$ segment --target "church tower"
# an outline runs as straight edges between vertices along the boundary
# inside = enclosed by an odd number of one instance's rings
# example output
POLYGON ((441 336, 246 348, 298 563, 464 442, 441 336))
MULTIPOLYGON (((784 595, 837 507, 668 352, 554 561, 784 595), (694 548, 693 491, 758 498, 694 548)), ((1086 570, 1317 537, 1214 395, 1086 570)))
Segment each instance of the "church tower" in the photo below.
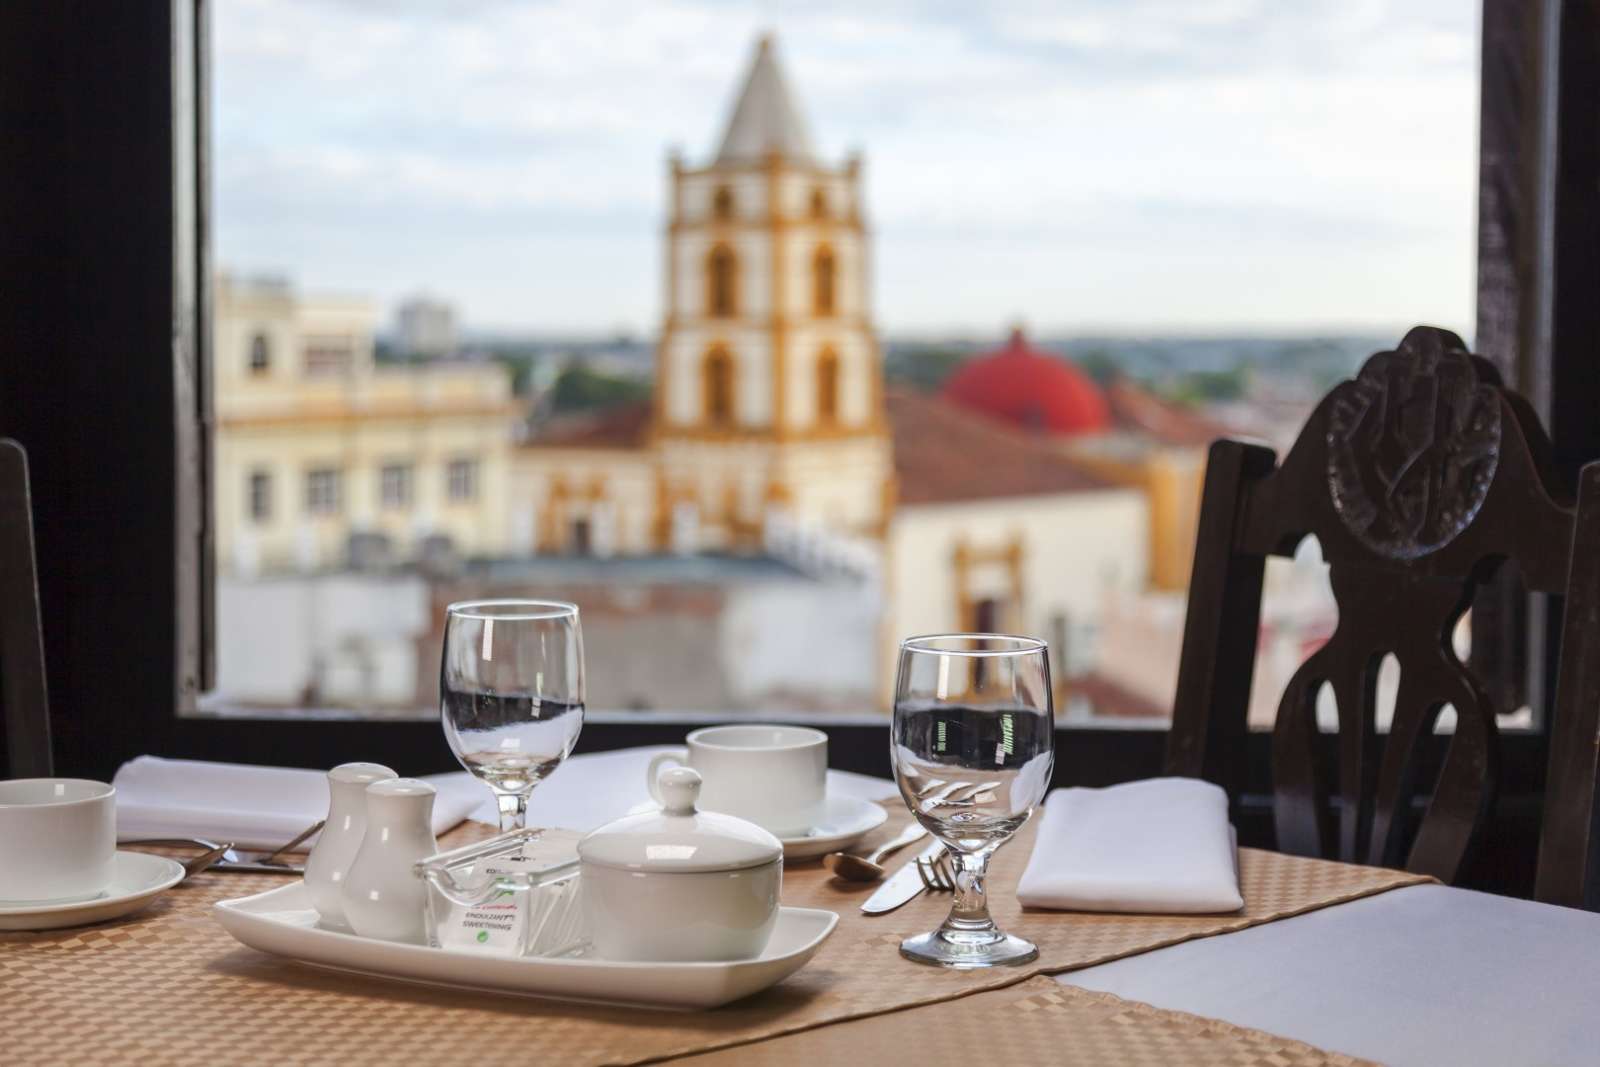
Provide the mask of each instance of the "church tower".
POLYGON ((770 38, 762 37, 714 158, 702 168, 671 160, 671 207, 667 230, 666 311, 658 352, 653 431, 658 463, 657 545, 738 550, 759 547, 771 523, 780 521, 850 537, 881 538, 893 504, 892 460, 882 392, 882 368, 868 303, 868 251, 858 156, 832 168, 819 160, 770 38))

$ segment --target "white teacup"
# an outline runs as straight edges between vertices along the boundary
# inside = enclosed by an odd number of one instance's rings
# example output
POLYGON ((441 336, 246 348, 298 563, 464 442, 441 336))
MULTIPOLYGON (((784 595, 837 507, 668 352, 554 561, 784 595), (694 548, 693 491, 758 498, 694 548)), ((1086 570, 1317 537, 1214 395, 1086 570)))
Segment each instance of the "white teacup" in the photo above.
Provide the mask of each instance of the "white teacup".
POLYGON ((65 902, 91 899, 102 894, 111 884, 114 872, 116 845, 115 792, 111 784, 68 778, 38 778, 0 781, 0 903, 65 902))
POLYGON ((754 823, 780 837, 803 835, 821 822, 825 813, 827 735, 816 729, 790 726, 753 724, 706 727, 688 734, 685 749, 660 754, 650 762, 646 780, 652 797, 662 803, 656 778, 663 765, 674 762, 694 768, 704 779, 699 798, 699 809, 737 816, 754 823))

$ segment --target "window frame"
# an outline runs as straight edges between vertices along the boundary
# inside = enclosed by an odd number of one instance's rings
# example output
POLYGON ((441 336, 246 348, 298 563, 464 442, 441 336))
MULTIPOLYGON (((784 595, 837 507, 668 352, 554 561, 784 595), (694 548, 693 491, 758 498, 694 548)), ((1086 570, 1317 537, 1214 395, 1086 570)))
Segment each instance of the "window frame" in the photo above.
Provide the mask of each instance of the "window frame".
MULTIPOLYGON (((139 752, 321 767, 347 758, 379 759, 410 773, 454 768, 435 722, 285 721, 191 714, 209 678, 211 595, 209 281, 208 0, 154 0, 104 7, 64 2, 0 7, 0 92, 9 114, 39 119, 6 130, 15 151, 0 175, 0 200, 14 224, 0 229, 0 269, 10 299, 0 304, 0 348, 24 352, 38 335, 57 338, 57 355, 46 369, 18 361, 0 398, 0 430, 27 446, 34 471, 40 586, 60 771, 102 777, 139 752), (111 603, 80 592, 109 581, 123 593, 111 603), (115 515, 122 535, 112 544, 102 538, 105 515, 115 515), (69 426, 48 414, 67 408, 82 415, 69 426), (86 420, 100 428, 90 442, 73 430, 86 420), (106 352, 134 353, 108 364, 106 352)), ((1600 331, 1600 303, 1591 298, 1600 274, 1600 204, 1596 204, 1595 99, 1600 93, 1600 3, 1578 0, 1559 5, 1484 0, 1476 348, 1497 361, 1549 422, 1559 462, 1600 455, 1600 427, 1585 415, 1600 403, 1588 342, 1600 331)), ((1061 728, 1055 782, 1096 785, 1159 772, 1165 730, 1061 728)), ((586 725, 580 750, 680 741, 684 730, 708 717, 596 713, 586 725)), ((835 766, 881 774, 887 770, 887 724, 828 717, 835 766)), ((1544 775, 1544 734, 1505 737, 1503 799, 1524 800, 1544 775)), ((1525 679, 1531 696, 1548 676, 1551 657, 1537 644, 1542 611, 1529 610, 1525 679)), ((1250 790, 1265 793, 1269 737, 1252 734, 1245 751, 1250 783, 1241 810, 1252 812, 1250 790)), ((1240 825, 1241 842, 1258 839, 1248 820, 1240 825)))
POLYGON ((246 491, 246 518, 255 525, 264 525, 270 523, 273 517, 274 489, 272 472, 268 468, 255 467, 248 472, 246 491))
POLYGON ((476 457, 457 457, 447 461, 445 469, 445 496, 447 503, 453 506, 462 506, 476 503, 479 498, 480 464, 476 457))
POLYGON ((264 377, 271 373, 271 342, 265 329, 258 329, 251 334, 246 369, 250 377, 264 377))
POLYGON ((305 468, 303 503, 306 515, 313 520, 341 514, 343 509, 343 472, 339 467, 326 465, 305 468), (321 499, 325 494, 326 500, 321 499))
POLYGON ((414 501, 415 464, 409 461, 395 461, 381 464, 378 471, 378 502, 380 510, 391 511, 403 511, 412 508, 414 501), (398 487, 398 492, 391 494, 390 489, 398 487), (392 486, 390 475, 396 475, 392 486))

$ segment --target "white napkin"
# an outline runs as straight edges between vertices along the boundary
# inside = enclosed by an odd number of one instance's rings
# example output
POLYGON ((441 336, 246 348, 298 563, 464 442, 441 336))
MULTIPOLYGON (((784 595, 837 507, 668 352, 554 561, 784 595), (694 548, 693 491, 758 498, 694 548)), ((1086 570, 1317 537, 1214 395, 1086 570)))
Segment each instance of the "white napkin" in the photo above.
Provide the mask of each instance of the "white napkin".
MULTIPOLYGON (((278 848, 327 815, 329 800, 326 776, 322 771, 140 756, 122 765, 114 777, 119 838, 150 837, 202 837, 228 841, 245 848, 278 848)), ((426 776, 439 790, 433 809, 433 830, 437 834, 456 825, 483 801, 487 788, 463 774, 426 776)))
POLYGON ((1019 903, 1033 907, 1102 912, 1200 914, 1233 912, 1244 906, 1238 883, 1235 834, 1229 822, 1227 795, 1215 784, 1188 778, 1161 778, 1132 782, 1101 789, 1077 788, 1055 790, 1047 798, 1032 855, 1016 889, 1019 903))

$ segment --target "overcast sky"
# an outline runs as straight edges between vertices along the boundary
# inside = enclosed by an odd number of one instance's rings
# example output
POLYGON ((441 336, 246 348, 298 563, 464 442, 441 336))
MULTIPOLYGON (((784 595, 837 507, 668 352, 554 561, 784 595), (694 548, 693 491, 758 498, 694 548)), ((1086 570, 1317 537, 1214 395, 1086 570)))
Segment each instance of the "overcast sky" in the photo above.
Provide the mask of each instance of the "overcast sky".
POLYGON ((303 288, 366 294, 384 304, 421 289, 455 302, 469 328, 654 333, 659 318, 667 149, 680 145, 695 162, 711 154, 760 30, 776 29, 782 58, 823 153, 833 160, 858 147, 866 154, 877 324, 888 333, 998 333, 1019 319, 1038 331, 1200 332, 1380 329, 1427 321, 1471 334, 1476 159, 1478 5, 1470 0, 1078 0, 1055 3, 812 2, 793 4, 315 0, 222 0, 214 7, 217 258, 233 270, 283 272, 303 288))

